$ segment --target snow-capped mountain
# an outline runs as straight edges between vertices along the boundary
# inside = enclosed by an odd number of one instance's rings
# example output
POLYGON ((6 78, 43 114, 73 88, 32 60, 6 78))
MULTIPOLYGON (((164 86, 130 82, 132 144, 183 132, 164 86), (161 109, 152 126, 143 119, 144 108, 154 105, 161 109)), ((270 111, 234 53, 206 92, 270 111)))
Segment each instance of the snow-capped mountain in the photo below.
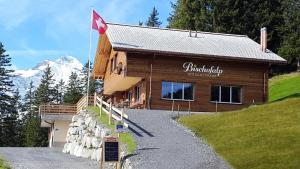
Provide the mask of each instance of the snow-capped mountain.
POLYGON ((77 59, 75 57, 69 56, 62 56, 54 61, 46 60, 43 61, 32 68, 25 70, 16 70, 15 73, 16 77, 14 79, 15 88, 18 88, 21 96, 23 97, 25 95, 26 91, 28 88, 30 81, 33 81, 34 86, 37 87, 39 84, 44 71, 48 65, 50 66, 55 80, 57 84, 61 79, 66 83, 68 82, 68 79, 71 74, 71 72, 75 72, 79 74, 83 67, 82 63, 77 59))

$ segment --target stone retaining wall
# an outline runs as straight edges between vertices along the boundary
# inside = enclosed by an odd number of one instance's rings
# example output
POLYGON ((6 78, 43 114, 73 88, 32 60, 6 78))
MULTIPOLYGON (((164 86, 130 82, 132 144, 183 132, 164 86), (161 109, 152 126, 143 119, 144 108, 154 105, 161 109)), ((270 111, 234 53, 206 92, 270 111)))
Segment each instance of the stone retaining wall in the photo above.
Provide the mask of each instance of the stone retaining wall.
MULTIPOLYGON (((101 146, 103 137, 111 134, 111 131, 101 124, 98 121, 92 114, 86 110, 82 110, 79 114, 73 116, 69 129, 67 133, 66 142, 63 149, 63 152, 69 154, 79 157, 88 158, 95 160, 100 161, 102 153, 101 154, 102 150, 101 146)), ((124 157, 126 154, 126 146, 121 143, 121 157, 124 157)), ((125 160, 124 167, 122 168, 129 168, 129 160, 125 160)))

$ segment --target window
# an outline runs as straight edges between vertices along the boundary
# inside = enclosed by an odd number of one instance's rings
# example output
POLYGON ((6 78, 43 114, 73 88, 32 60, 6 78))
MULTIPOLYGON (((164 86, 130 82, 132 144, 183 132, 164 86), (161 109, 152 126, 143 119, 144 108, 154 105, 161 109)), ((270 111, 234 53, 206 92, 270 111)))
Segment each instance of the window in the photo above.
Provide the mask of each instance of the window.
POLYGON ((175 100, 193 100, 194 98, 194 88, 192 83, 185 83, 169 82, 163 81, 162 84, 162 99, 175 100))
POLYGON ((115 59, 111 59, 110 62, 110 72, 112 73, 114 69, 113 67, 114 63, 113 64, 114 60, 115 59))
POLYGON ((128 93, 127 99, 128 97, 128 101, 131 102, 132 98, 132 92, 130 90, 128 93))
POLYGON ((242 98, 241 91, 241 87, 233 86, 212 86, 211 89, 211 101, 223 103, 241 103, 241 96, 242 98))
POLYGON ((110 61, 110 69, 111 73, 114 72, 114 71, 117 67, 117 53, 110 61))
POLYGON ((136 86, 135 89, 136 102, 140 102, 140 96, 141 86, 136 86))

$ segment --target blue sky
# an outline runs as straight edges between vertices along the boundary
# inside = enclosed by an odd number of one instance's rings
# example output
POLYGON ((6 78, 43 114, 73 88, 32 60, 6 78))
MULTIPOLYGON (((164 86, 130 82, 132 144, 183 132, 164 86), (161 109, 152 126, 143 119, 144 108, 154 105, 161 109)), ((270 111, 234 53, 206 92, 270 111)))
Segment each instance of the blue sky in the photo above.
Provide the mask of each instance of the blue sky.
MULTIPOLYGON (((19 69, 26 69, 34 66, 41 61, 47 59, 53 60, 66 55, 70 55, 76 57, 83 63, 87 62, 87 58, 89 45, 90 11, 92 6, 103 17, 106 22, 114 23, 133 24, 138 24, 139 21, 145 21, 148 17, 154 5, 158 10, 160 19, 163 23, 162 27, 167 26, 167 19, 171 10, 171 6, 170 2, 176 0, 85 0, 0 0, 0 40, 4 45, 7 52, 12 58, 12 62, 15 67, 19 69)), ((97 44, 98 36, 97 31, 93 31, 93 46, 91 58, 94 59, 95 49, 97 44)))

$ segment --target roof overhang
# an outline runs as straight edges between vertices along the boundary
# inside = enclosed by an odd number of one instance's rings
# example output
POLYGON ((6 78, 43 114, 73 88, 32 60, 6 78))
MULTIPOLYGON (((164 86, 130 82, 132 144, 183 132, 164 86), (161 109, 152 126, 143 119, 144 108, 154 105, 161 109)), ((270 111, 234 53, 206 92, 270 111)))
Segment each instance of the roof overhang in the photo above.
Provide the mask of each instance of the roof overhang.
POLYGON ((105 34, 101 36, 100 35, 98 42, 97 48, 94 61, 94 65, 92 74, 94 79, 103 79, 105 75, 106 69, 110 54, 112 48, 108 38, 106 34, 105 34))
POLYGON ((144 49, 128 48, 118 47, 114 47, 112 48, 116 51, 120 51, 138 53, 151 53, 155 54, 168 56, 185 57, 200 59, 200 58, 211 59, 226 60, 231 61, 250 62, 264 63, 275 64, 285 64, 288 62, 285 60, 273 60, 259 59, 251 58, 226 56, 212 55, 198 54, 188 53, 184 53, 168 51, 164 51, 150 50, 144 49))

